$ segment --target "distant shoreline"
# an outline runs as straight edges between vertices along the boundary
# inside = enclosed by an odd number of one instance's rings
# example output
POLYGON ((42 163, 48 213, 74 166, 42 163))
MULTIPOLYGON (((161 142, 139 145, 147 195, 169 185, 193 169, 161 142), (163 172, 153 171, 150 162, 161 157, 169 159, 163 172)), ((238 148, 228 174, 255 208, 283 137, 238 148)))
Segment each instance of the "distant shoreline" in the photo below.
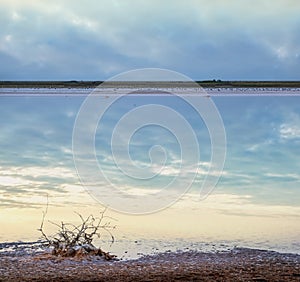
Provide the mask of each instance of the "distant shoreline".
POLYGON ((28 96, 37 97, 47 96, 52 97, 86 97, 91 94, 101 96, 107 98, 114 95, 125 96, 129 95, 134 96, 152 96, 187 95, 194 95, 206 97, 222 97, 239 96, 243 97, 250 96, 270 96, 300 97, 300 88, 284 87, 259 87, 217 87, 203 88, 193 85, 193 87, 178 85, 165 85, 161 86, 157 85, 133 85, 111 85, 103 84, 99 87, 90 88, 88 87, 63 87, 38 87, 40 86, 32 87, 10 87, 0 88, 0 97, 30 97, 28 96))
MULTIPOLYGON (((167 88, 178 87, 182 87, 186 88, 191 87, 195 87, 195 82, 185 82, 183 81, 179 82, 174 81, 170 82, 166 81, 159 82, 161 81, 138 81, 134 82, 122 81, 109 82, 97 81, 80 81, 73 80, 69 81, 0 81, 0 88, 94 88, 102 84, 106 88, 123 87, 127 88, 136 87, 144 88, 155 87, 167 88)), ((210 80, 205 81, 195 81, 198 85, 204 88, 300 88, 300 81, 232 81, 210 80)))

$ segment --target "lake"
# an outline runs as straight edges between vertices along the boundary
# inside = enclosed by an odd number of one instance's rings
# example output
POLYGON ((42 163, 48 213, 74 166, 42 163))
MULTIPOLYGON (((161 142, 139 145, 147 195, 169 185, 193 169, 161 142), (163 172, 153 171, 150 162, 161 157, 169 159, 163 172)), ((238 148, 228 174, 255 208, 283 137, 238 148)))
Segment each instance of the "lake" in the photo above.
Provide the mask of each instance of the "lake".
MULTIPOLYGON (((91 214, 97 215, 105 206, 109 207, 106 214, 114 219, 107 219, 117 226, 113 233, 117 239, 111 250, 121 254, 129 249, 149 253, 156 250, 194 248, 209 249, 241 246, 300 253, 300 95, 300 91, 258 89, 246 90, 215 89, 207 90, 208 95, 186 101, 180 96, 153 91, 149 93, 135 93, 115 99, 110 90, 104 95, 88 100, 90 89, 0 89, 0 241, 33 241, 39 238, 38 229, 48 202, 45 230, 50 233, 55 232, 55 226, 47 221, 76 222, 80 219, 74 212, 87 216, 91 214)), ((110 239, 104 235, 104 241, 110 239)))

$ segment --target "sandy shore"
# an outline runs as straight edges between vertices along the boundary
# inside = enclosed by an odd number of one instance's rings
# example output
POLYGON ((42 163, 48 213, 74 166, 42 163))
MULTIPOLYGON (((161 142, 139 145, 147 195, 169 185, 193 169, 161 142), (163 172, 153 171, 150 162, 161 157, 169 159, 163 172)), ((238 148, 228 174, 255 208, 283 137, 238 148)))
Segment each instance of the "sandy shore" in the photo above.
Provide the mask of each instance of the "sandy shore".
POLYGON ((46 253, 26 254, 0 253, 0 281, 300 281, 300 255, 292 254, 282 254, 275 252, 239 248, 227 252, 211 253, 203 253, 194 251, 173 253, 171 252, 164 253, 153 256, 145 256, 137 260, 117 261, 105 261, 100 257, 70 258, 61 258, 50 255, 46 253))

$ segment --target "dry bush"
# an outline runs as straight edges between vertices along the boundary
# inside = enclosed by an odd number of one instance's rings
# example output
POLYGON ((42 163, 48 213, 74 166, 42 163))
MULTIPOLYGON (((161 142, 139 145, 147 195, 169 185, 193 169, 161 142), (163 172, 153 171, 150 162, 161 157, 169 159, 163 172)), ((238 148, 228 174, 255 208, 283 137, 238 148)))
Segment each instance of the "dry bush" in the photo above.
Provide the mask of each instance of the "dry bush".
POLYGON ((59 256, 68 257, 92 255, 103 256, 104 259, 108 260, 115 259, 115 256, 101 250, 93 245, 93 240, 96 238, 101 238, 103 231, 109 234, 112 244, 114 241, 114 237, 111 231, 115 228, 109 220, 114 219, 105 215, 106 209, 100 212, 99 218, 91 215, 85 218, 80 214, 76 213, 80 219, 80 223, 77 225, 70 223, 61 222, 60 224, 51 221, 47 221, 56 226, 57 226, 58 230, 54 235, 49 236, 43 231, 45 219, 48 209, 48 201, 47 206, 43 214, 41 225, 38 231, 40 231, 43 239, 45 239, 47 245, 53 248, 52 254, 59 256))

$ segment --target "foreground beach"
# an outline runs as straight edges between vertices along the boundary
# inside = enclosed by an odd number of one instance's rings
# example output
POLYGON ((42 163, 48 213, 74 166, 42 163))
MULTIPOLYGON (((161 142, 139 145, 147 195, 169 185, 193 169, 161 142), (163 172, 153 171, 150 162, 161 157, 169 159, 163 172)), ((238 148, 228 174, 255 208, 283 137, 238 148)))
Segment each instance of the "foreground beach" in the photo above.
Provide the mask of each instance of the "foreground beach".
POLYGON ((44 252, 32 253, 33 254, 6 252, 0 254, 0 281, 180 281, 296 281, 300 281, 300 255, 292 254, 282 254, 275 252, 251 249, 237 248, 227 252, 211 253, 205 253, 193 251, 185 252, 169 252, 158 254, 154 256, 145 256, 136 260, 118 261, 105 261, 100 257, 83 257, 63 258, 54 256, 44 252))

